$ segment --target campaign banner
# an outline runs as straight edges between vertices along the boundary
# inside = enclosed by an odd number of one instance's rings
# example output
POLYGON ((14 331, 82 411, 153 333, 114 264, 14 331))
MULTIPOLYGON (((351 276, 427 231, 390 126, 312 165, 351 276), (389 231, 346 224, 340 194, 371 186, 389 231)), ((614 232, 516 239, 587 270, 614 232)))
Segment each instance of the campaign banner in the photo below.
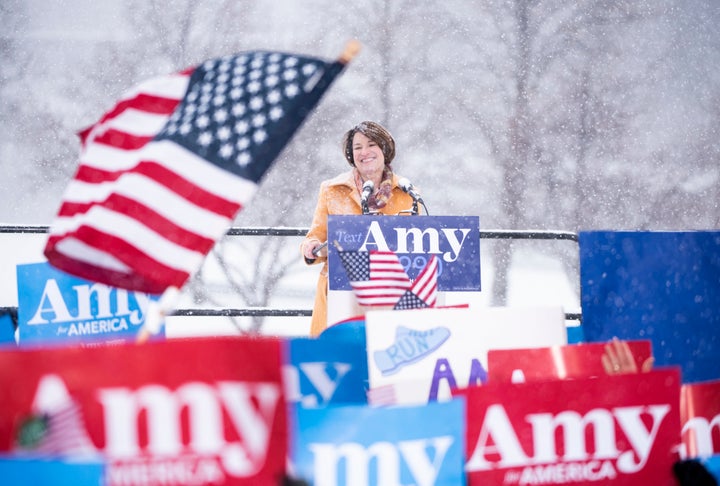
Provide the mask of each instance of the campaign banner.
POLYGON ((466 216, 392 216, 372 217, 353 215, 329 215, 328 220, 328 246, 329 290, 352 290, 346 272, 338 255, 338 246, 344 251, 368 252, 372 250, 389 251, 396 253, 409 278, 414 280, 427 263, 431 256, 436 255, 438 262, 438 291, 481 291, 480 262, 479 217, 466 216))
POLYGON ((338 403, 367 403, 366 391, 368 386, 367 358, 364 342, 347 339, 324 337, 322 338, 293 338, 286 341, 286 357, 283 372, 285 383, 286 401, 293 403, 298 403, 305 407, 320 407, 338 403))
POLYGON ((371 397, 381 395, 383 403, 418 404, 430 401, 449 399, 453 388, 487 383, 488 357, 488 350, 566 344, 565 317, 562 307, 490 307, 486 308, 444 308, 398 311, 371 311, 366 314, 366 332, 368 371, 371 397))
POLYGON ((61 458, 33 458, 8 455, 0 455, 0 476, 3 484, 12 485, 35 486, 103 486, 105 474, 105 461, 83 461, 61 458))
MULTIPOLYGON (((602 357, 605 352, 606 343, 587 343, 570 345, 520 349, 496 349, 488 351, 488 377, 490 383, 505 382, 511 382, 516 383, 530 381, 600 376, 607 375, 602 364, 602 357)), ((651 341, 647 340, 626 341, 638 369, 642 369, 643 363, 652 356, 651 341)))
MULTIPOLYGON (((18 309, 18 344, 22 346, 37 344, 115 344, 134 341, 145 320, 145 315, 151 300, 157 300, 160 296, 120 289, 74 277, 57 269, 46 262, 17 265, 18 309)), ((153 339, 164 338, 163 328, 153 339)))
POLYGON ((409 407, 332 406, 320 409, 308 409, 293 407, 293 420, 297 425, 292 441, 290 457, 293 476, 315 486, 332 485, 464 485, 465 417, 464 399, 456 399, 446 402, 409 407))
POLYGON ((679 402, 680 376, 677 368, 643 373, 513 384, 499 383, 455 391, 456 395, 465 397, 467 410, 466 469, 469 485, 491 484, 496 485, 586 485, 597 484, 677 486, 671 469, 677 460, 676 452, 680 430, 679 402))
POLYGON ((583 232, 579 233, 582 321, 582 328, 587 341, 605 342, 615 337, 624 340, 651 339, 657 366, 681 365, 684 384, 720 378, 720 368, 717 357, 720 353, 720 231, 665 232, 603 232, 583 232))
POLYGON ((717 454, 702 460, 702 464, 706 469, 718 483, 720 483, 720 454, 717 454))
POLYGON ((15 334, 15 330, 16 326, 15 321, 9 309, 0 309, 0 346, 5 345, 16 345, 15 334))
POLYGON ((327 338, 334 339, 348 340, 361 344, 364 350, 366 346, 365 323, 365 317, 363 313, 362 315, 353 316, 329 326, 318 336, 321 339, 327 338))
POLYGON ((196 338, 103 347, 65 347, 0 351, 0 452, 107 459, 107 486, 146 486, 152 484, 194 485, 201 484, 275 484, 284 473, 287 445, 287 416, 281 377, 281 344, 278 340, 263 338, 196 338))
POLYGON ((699 458, 706 458, 716 455, 720 455, 720 379, 707 382, 690 384, 684 384, 681 388, 681 395, 680 408, 682 428, 682 440, 681 455, 682 459, 699 458))

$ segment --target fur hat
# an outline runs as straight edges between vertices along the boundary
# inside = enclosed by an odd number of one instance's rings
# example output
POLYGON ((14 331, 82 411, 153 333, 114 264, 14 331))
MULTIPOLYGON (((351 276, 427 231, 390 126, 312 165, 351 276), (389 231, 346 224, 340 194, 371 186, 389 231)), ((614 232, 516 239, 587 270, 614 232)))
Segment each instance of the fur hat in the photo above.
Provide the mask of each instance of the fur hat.
POLYGON ((354 166, 353 153, 353 137, 358 131, 378 144, 382 150, 385 161, 385 165, 389 166, 394 158, 395 154, 395 142, 389 131, 379 124, 371 121, 363 121, 348 131, 343 138, 343 152, 346 159, 351 166, 354 166))

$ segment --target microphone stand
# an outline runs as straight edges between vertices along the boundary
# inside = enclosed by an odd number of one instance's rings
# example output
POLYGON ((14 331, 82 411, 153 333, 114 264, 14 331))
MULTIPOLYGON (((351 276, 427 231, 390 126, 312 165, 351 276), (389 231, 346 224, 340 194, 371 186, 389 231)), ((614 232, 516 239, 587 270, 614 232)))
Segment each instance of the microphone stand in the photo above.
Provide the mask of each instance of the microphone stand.
POLYGON ((372 180, 368 180, 363 183, 360 200, 361 204, 362 214, 365 215, 369 214, 369 209, 368 200, 372 193, 374 189, 374 184, 372 180))
POLYGON ((403 214, 407 214, 413 216, 419 215, 418 203, 422 204, 422 205, 425 210, 425 215, 429 215, 426 205, 422 199, 413 199, 412 209, 401 210, 397 215, 403 214))
POLYGON ((369 213, 369 207, 367 201, 367 199, 363 199, 361 202, 362 212, 363 215, 368 215, 369 213))

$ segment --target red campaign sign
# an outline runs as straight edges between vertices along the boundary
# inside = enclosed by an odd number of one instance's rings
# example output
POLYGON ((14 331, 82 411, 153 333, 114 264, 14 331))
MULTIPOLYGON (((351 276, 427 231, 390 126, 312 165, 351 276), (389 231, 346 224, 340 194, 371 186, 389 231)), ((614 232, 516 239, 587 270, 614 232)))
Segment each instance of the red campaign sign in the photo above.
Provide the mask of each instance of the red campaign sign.
MULTIPOLYGON (((492 383, 533 381, 538 380, 576 378, 606 375, 600 358, 605 352, 605 343, 588 343, 562 346, 522 349, 505 349, 489 350, 488 355, 488 381, 492 383)), ((652 355, 651 344, 650 340, 625 341, 629 346, 638 368, 641 369, 643 362, 652 355)))
POLYGON ((706 458, 712 455, 720 454, 720 380, 682 385, 680 406, 682 429, 682 458, 706 458))
POLYGON ((680 392, 680 370, 670 369, 645 373, 539 382, 491 384, 455 391, 467 400, 466 470, 469 484, 518 485, 548 484, 577 485, 633 485, 644 484, 676 486, 672 471, 680 436, 679 398, 680 392))
POLYGON ((137 345, 1 351, 0 360, 0 452, 66 454, 76 457, 101 457, 108 461, 107 485, 276 484, 284 473, 287 445, 287 422, 281 378, 281 345, 279 340, 266 339, 218 338, 211 339, 176 340, 137 345))

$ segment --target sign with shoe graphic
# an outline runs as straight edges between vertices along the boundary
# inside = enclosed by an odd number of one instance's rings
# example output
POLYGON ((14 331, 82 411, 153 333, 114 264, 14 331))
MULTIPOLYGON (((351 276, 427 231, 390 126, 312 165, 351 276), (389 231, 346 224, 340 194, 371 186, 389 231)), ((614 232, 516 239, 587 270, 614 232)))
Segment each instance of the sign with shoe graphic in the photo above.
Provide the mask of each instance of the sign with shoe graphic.
POLYGON ((396 311, 370 311, 366 313, 366 335, 370 391, 369 395, 371 403, 421 404, 431 401, 449 399, 454 388, 487 383, 488 355, 489 349, 509 349, 521 347, 540 347, 567 344, 564 311, 559 307, 531 307, 525 308, 493 307, 487 308, 443 308, 396 311))

